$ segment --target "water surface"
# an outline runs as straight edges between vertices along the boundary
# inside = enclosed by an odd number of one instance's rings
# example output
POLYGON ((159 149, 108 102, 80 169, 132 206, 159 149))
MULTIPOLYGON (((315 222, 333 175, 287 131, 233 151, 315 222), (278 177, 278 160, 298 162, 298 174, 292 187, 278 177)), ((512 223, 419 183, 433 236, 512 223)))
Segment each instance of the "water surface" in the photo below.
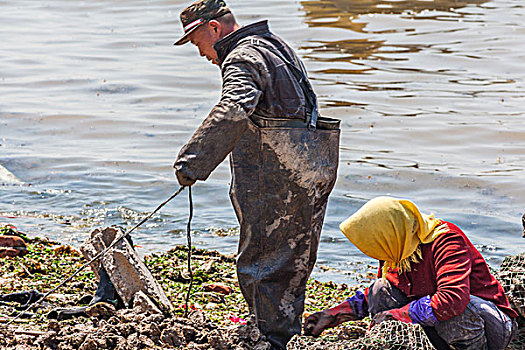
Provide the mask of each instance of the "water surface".
MULTIPOLYGON (((338 181, 329 204, 315 277, 348 282, 375 263, 356 250, 338 230, 338 224, 372 197, 384 194, 410 198, 425 212, 432 212, 461 226, 490 264, 497 267, 505 255, 525 251, 525 240, 521 239, 520 215, 525 211, 525 128, 523 108, 525 100, 525 3, 513 0, 482 0, 388 1, 384 0, 254 1, 228 1, 242 25, 267 18, 273 31, 287 40, 303 58, 319 96, 323 114, 342 119, 341 161, 338 181)), ((192 45, 175 48, 172 44, 181 33, 178 14, 187 1, 138 0, 43 1, 0 1, 2 37, 0 60, 0 219, 35 235, 46 235, 77 246, 95 226, 119 224, 128 228, 178 189, 171 167, 177 153, 220 97, 220 71, 200 56, 192 45)), ((195 206, 194 239, 196 246, 234 253, 237 247, 237 223, 228 198, 230 175, 226 161, 215 171, 209 180, 194 187, 195 206)), ((187 196, 178 197, 134 235, 142 253, 162 250, 185 242, 187 196)))

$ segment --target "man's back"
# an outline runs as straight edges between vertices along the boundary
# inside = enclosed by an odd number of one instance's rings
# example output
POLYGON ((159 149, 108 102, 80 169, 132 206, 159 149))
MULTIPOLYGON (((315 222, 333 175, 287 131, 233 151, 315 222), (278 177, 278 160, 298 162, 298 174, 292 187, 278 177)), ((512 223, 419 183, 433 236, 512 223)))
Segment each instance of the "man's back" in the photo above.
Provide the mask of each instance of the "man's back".
POLYGON ((246 86, 252 84, 246 84, 246 80, 252 80, 254 89, 259 90, 262 94, 258 100, 254 113, 260 116, 284 118, 305 120, 307 109, 305 96, 299 83, 285 61, 292 63, 298 68, 303 70, 302 64, 291 48, 281 39, 269 31, 267 21, 262 21, 244 27, 229 35, 218 42, 215 46, 219 59, 223 76, 223 94, 231 95, 231 100, 241 104, 248 102, 252 93, 246 86))

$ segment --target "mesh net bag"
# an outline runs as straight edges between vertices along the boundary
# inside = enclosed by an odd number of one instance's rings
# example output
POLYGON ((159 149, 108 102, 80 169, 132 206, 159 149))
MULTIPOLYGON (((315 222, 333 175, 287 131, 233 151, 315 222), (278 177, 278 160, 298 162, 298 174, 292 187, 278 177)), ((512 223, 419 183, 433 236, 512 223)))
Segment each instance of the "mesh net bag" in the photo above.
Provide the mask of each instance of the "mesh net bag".
POLYGON ((287 350, 294 350, 304 349, 315 350, 433 350, 435 349, 426 336, 422 327, 418 325, 395 321, 385 321, 371 328, 364 335, 360 334, 362 327, 358 327, 358 329, 343 329, 337 337, 337 340, 328 338, 317 340, 305 337, 298 337, 293 339, 288 345, 287 350), (351 340, 356 334, 359 338, 356 340, 351 340))
POLYGON ((354 341, 350 348, 358 350, 431 350, 435 349, 428 339, 423 329, 420 325, 407 323, 396 321, 385 321, 371 328, 364 337, 358 340, 354 341))
POLYGON ((521 253, 514 256, 507 256, 504 260, 499 271, 494 274, 496 278, 500 283, 504 289, 511 306, 520 316, 518 320, 519 329, 517 335, 506 349, 521 350, 525 349, 525 253, 521 253))
POLYGON ((514 256, 507 256, 504 260, 499 271, 496 272, 495 276, 504 289, 513 309, 523 318, 525 318, 525 252, 514 256))

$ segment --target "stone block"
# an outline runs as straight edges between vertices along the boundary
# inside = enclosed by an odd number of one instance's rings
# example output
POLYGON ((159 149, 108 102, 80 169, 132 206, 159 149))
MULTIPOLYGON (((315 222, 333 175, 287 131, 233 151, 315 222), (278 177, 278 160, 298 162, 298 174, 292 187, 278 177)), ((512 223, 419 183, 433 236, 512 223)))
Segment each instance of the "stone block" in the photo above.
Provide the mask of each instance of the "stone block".
MULTIPOLYGON (((109 251, 90 265, 95 274, 99 279, 98 272, 102 265, 107 272, 117 292, 127 307, 131 308, 136 294, 140 291, 149 297, 159 308, 163 312, 167 312, 173 309, 171 304, 164 291, 135 251, 131 245, 126 239, 122 239, 109 251)), ((112 227, 103 229, 99 228, 93 231, 90 238, 80 248, 81 252, 87 260, 91 260, 94 256, 103 250, 111 244, 115 238, 120 236, 125 233, 121 229, 112 227)))

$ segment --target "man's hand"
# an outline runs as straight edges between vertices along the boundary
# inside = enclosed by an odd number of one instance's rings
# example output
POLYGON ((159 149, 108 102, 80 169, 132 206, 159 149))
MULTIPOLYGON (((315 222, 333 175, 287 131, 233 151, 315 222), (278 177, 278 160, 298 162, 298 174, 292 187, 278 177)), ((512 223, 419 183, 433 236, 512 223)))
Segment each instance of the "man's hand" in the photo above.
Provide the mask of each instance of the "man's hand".
POLYGON ((330 328, 334 326, 336 322, 336 316, 328 312, 328 310, 323 310, 325 311, 318 312, 311 315, 305 320, 304 329, 304 334, 308 336, 318 337, 325 329, 330 328))
POLYGON ((175 169, 175 174, 178 180, 178 181, 181 186, 192 186, 196 181, 189 178, 184 174, 176 170, 175 169))
POLYGON ((403 307, 389 310, 381 312, 375 315, 372 320, 370 327, 385 321, 395 320, 408 323, 412 323, 412 320, 409 315, 409 308, 410 304, 408 304, 403 307))

